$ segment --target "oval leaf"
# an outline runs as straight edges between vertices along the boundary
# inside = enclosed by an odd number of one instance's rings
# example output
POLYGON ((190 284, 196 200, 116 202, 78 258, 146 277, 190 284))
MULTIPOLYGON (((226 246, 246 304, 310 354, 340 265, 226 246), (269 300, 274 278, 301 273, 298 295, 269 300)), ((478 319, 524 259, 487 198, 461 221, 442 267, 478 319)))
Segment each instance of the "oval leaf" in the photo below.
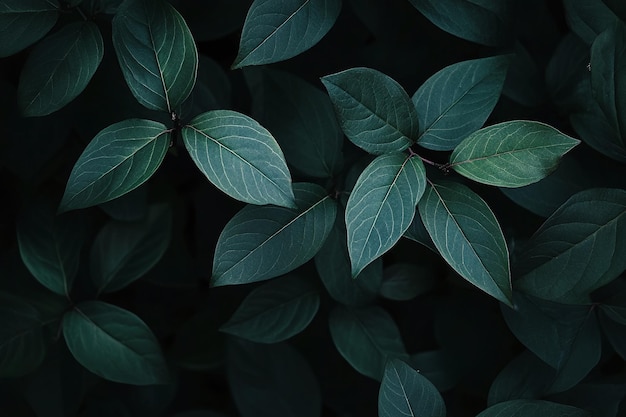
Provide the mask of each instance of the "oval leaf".
POLYGON ((195 85, 198 61, 198 55, 193 37, 182 16, 168 3, 162 0, 125 0, 113 18, 112 27, 113 44, 125 79, 131 91, 139 103, 152 110, 163 110, 170 113, 177 109, 189 95, 195 85))
POLYGON ((430 184, 418 205, 420 215, 433 242, 444 259, 462 277, 488 294, 509 305, 512 295, 508 251, 505 239, 497 220, 485 201, 466 186, 453 182, 444 181, 430 184))
POLYGON ((14 54, 29 46, 40 39, 54 26, 58 19, 60 6, 56 0, 3 0, 0 4, 0 57, 6 57, 14 54))
POLYGON ((294 184, 295 201, 298 209, 270 206, 246 206, 230 220, 220 235, 215 252, 211 282, 212 286, 243 284, 273 278, 291 271, 311 259, 320 249, 332 227, 336 216, 336 204, 319 185, 305 183, 294 184))
POLYGON ((320 300, 317 289, 308 281, 295 276, 288 276, 266 283, 249 293, 232 316, 219 330, 259 343, 274 343, 283 341, 299 333, 307 327, 317 312, 320 300))
POLYGON ((329 94, 332 101, 341 127, 346 135, 352 142, 366 151, 373 154, 380 154, 405 150, 413 143, 418 136, 419 119, 415 108, 410 98, 402 87, 394 80, 381 72, 367 68, 353 68, 338 73, 326 76, 321 79, 329 94))
POLYGON ((592 417, 591 413, 581 409, 567 405, 541 400, 530 400, 518 399, 499 403, 480 413, 477 417, 556 417, 592 417))
POLYGON ((47 37, 33 49, 23 67, 18 87, 18 102, 24 116, 44 116, 58 110, 66 105, 79 95, 85 88, 98 68, 104 53, 104 46, 102 36, 96 24, 92 22, 75 22, 67 25, 57 32, 47 37))
POLYGON ((368 264, 388 251, 401 237, 411 224, 417 203, 424 192, 426 181, 424 166, 420 159, 404 153, 392 153, 377 157, 360 175, 347 203, 345 216, 347 229, 348 247, 352 268, 352 274, 355 278, 368 264))
POLYGON ((412 98, 419 117, 420 134, 417 141, 419 145, 429 149, 442 151, 454 149, 463 139, 480 128, 485 122, 495 106, 500 96, 510 60, 510 56, 496 56, 487 58, 466 61, 454 64, 441 70, 429 78, 417 91, 412 98))
POLYGON ((554 128, 543 123, 530 121, 509 121, 483 128, 471 135, 460 143, 454 150, 450 158, 450 164, 453 169, 464 176, 481 183, 503 187, 521 187, 538 181, 545 177, 555 170, 561 157, 581 142, 564 134, 554 128))
POLYGON ((150 329, 139 317, 128 311, 100 301, 89 301, 78 304, 73 310, 66 313, 63 318, 63 332, 68 348, 77 361, 94 374, 111 381, 136 385, 144 385, 166 383, 169 379, 168 369, 158 342, 150 329))
POLYGON ((136 188, 149 179, 163 161, 170 143, 170 133, 162 123, 139 119, 132 119, 116 123, 100 131, 84 150, 72 170, 59 208, 60 212, 92 206, 114 199, 136 188))
POLYGON ((378 397, 378 409, 379 417, 403 417, 408 416, 431 417, 446 417, 446 409, 442 397, 434 385, 425 377, 401 360, 391 359, 386 366, 378 397))
POLYGON ((251 6, 246 17, 241 37, 238 54, 231 68, 271 63, 285 60, 295 56, 309 49, 321 40, 334 24, 341 10, 342 0, 255 0, 251 6))
POLYGON ((294 207, 294 198, 291 186, 291 177, 282 152, 276 141, 268 131, 248 116, 229 110, 216 110, 200 114, 181 130, 186 148, 197 166, 212 183, 228 195, 238 200, 257 205, 270 204, 287 207, 294 207))

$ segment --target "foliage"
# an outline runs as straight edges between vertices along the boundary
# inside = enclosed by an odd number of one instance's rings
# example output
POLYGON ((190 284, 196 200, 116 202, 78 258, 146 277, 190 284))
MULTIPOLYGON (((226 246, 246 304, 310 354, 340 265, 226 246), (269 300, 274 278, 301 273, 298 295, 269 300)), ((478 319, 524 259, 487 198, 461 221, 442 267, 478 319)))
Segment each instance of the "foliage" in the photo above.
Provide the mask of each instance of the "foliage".
POLYGON ((0 416, 173 416, 178 417, 339 416, 626 416, 626 8, 622 0, 521 1, 431 0, 0 0, 0 167, 4 194, 0 275, 0 416))

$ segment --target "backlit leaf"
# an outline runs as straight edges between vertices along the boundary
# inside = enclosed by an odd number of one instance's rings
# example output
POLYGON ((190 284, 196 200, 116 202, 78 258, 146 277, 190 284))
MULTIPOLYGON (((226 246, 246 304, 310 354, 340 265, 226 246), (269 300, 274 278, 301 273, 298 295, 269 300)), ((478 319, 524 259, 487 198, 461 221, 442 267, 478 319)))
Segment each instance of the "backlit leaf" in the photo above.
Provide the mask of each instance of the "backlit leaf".
POLYGON ((238 54, 231 68, 271 63, 285 60, 295 56, 307 50, 319 42, 335 23, 341 9, 342 0, 255 0, 251 6, 246 17, 240 41, 238 54))
POLYGON ((566 417, 591 417, 592 415, 587 411, 567 405, 541 400, 531 400, 517 399, 496 404, 481 412, 477 417, 566 417))
POLYGON ((0 57, 5 57, 16 53, 27 47, 42 38, 55 24, 58 18, 60 6, 56 0, 3 0, 0 4, 0 57))
POLYGON ((562 156, 581 142, 564 134, 554 128, 543 123, 531 121, 509 121, 487 127, 479 130, 462 141, 454 150, 450 158, 450 164, 453 169, 464 176, 481 183, 503 187, 519 187, 539 181, 555 170, 562 156))

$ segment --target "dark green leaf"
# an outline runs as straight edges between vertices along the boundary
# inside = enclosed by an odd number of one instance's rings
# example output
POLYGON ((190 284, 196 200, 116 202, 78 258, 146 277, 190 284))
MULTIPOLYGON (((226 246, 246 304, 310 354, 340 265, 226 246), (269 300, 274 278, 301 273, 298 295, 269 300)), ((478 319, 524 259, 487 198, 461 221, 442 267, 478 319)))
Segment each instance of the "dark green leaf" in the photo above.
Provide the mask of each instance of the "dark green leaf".
POLYGON ((182 134, 186 148, 197 166, 210 181, 221 190, 232 197, 251 204, 273 204, 286 207, 294 207, 294 199, 291 187, 291 177, 282 152, 276 141, 269 132, 253 119, 240 113, 228 110, 216 110, 200 114, 182 129, 182 134))
POLYGON ((605 1, 595 1, 591 2, 584 0, 563 0, 567 22, 572 31, 588 44, 591 44, 597 36, 618 20, 618 18, 605 3, 605 1))
POLYGON ((157 263, 165 252, 170 242, 172 219, 172 214, 168 207, 163 205, 155 205, 150 207, 146 216, 143 220, 134 222, 111 221, 102 228, 96 237, 91 249, 91 277, 99 293, 105 293, 120 290, 144 275, 157 263))
POLYGON ((417 209, 415 215, 411 224, 403 236, 408 239, 412 240, 426 247, 434 252, 438 253, 437 249, 432 241, 429 234, 425 227, 418 210, 417 209))
POLYGON ((399 329, 391 316, 384 310, 377 306, 358 309, 354 309, 342 306, 336 306, 331 312, 329 322, 332 339, 338 351, 350 364, 355 369, 362 374, 377 380, 382 380, 387 361, 393 358, 408 360, 408 355, 405 349, 399 329))
POLYGON ((542 400, 529 400, 518 399, 500 403, 490 407, 481 413, 476 417, 568 417, 593 417, 590 413, 584 410, 570 406, 542 400))
POLYGON ((622 141, 619 134, 616 129, 609 121, 596 102, 590 102, 584 111, 577 112, 570 115, 570 122, 583 141, 597 151, 613 159, 622 163, 626 163, 626 146, 622 141))
POLYGON ((287 273, 308 261, 316 254, 324 242, 333 225, 336 215, 336 204, 319 185, 306 183, 298 183, 293 186, 297 209, 272 206, 246 206, 230 220, 220 235, 215 252, 211 285, 215 286, 243 284, 273 278, 287 273))
POLYGON ((512 292, 507 244, 497 220, 485 201, 466 186, 455 182, 443 181, 430 184, 418 205, 419 211, 425 227, 441 255, 451 267, 465 279, 488 294, 509 305, 512 292))
POLYGON ((436 150, 452 150, 467 136, 482 127, 498 101, 504 82, 511 56, 504 55, 461 62, 449 66, 439 71, 428 79, 417 91, 412 98, 419 117, 420 134, 417 143, 426 148, 436 150))
POLYGON ((76 22, 67 25, 57 32, 47 37, 33 49, 23 67, 18 88, 18 102, 24 116, 44 116, 56 111, 68 104, 83 91, 96 71, 102 59, 104 52, 104 46, 102 36, 96 24, 92 22, 76 22))
POLYGON ((503 187, 519 187, 539 181, 555 170, 561 157, 581 142, 564 134, 554 128, 543 123, 530 121, 509 121, 487 127, 479 130, 461 142, 454 150, 450 158, 450 163, 453 169, 462 175, 481 183, 503 187))
POLYGON ((145 217, 148 210, 148 204, 147 200, 148 196, 148 186, 140 186, 122 196, 106 202, 99 205, 99 208, 103 210, 108 216, 115 220, 123 221, 127 222, 138 221, 145 217))
POLYGON ((516 283, 516 287, 539 298, 567 303, 583 303, 588 301, 589 293, 613 280, 626 269, 626 257, 616 255, 626 252, 626 191, 615 189, 591 189, 575 194, 550 216, 531 238, 525 251, 520 255, 518 272, 521 277, 516 283))
POLYGON ((593 417, 617 417, 621 416, 619 408, 623 401, 626 390, 626 385, 622 377, 621 382, 613 381, 610 378, 605 380, 597 380, 592 382, 579 384, 566 392, 550 396, 549 400, 574 406, 589 411, 593 417))
POLYGON ((353 68, 341 72, 323 77, 322 82, 326 88, 332 101, 341 127, 348 138, 355 144, 370 153, 379 155, 385 153, 405 150, 416 140, 419 134, 419 118, 415 108, 410 98, 401 85, 391 78, 381 72, 367 68, 353 68))
POLYGON ((536 57, 527 49, 523 43, 517 41, 510 61, 505 82, 502 91, 502 95, 525 107, 537 107, 541 106, 547 97, 544 79, 545 75, 543 70, 536 61, 536 57))
POLYGON ((610 344, 616 353, 626 360, 626 325, 615 321, 603 312, 600 316, 600 320, 603 333, 610 344))
POLYGON ((299 333, 307 327, 317 312, 320 300, 317 289, 308 281, 297 276, 287 276, 267 283, 257 288, 248 294, 231 317, 219 330, 249 340, 260 343, 274 343, 283 341, 299 333))
POLYGON ((79 304, 72 310, 66 313, 63 319, 63 333, 68 347, 78 362, 90 371, 108 380, 127 384, 144 385, 166 383, 169 379, 168 370, 158 342, 150 329, 139 317, 128 311, 100 301, 88 301, 79 304))
POLYGON ((378 411, 379 417, 400 417, 409 416, 432 417, 446 417, 445 405, 441 396, 434 385, 425 377, 404 362, 397 359, 391 359, 386 366, 378 397, 378 411))
POLYGON ((55 0, 3 0, 0 4, 0 57, 5 57, 16 53, 27 47, 42 38, 55 24, 59 15, 59 3, 55 0))
POLYGON ((100 131, 84 150, 72 170, 59 208, 60 212, 92 206, 114 199, 136 188, 148 180, 162 162, 169 146, 171 134, 163 123, 138 119, 130 119, 112 125, 100 131))
POLYGON ((421 351, 411 355, 409 362, 412 368, 416 369, 423 375, 441 392, 449 390, 457 385, 461 376, 460 370, 461 366, 455 353, 447 349, 437 349, 439 350, 421 351))
POLYGON ((403 262, 393 264, 385 268, 383 272, 383 281, 380 290, 380 295, 388 299, 402 301, 409 300, 427 292, 433 287, 435 283, 433 271, 431 271, 426 267, 410 263, 403 262))
POLYGON ((153 110, 163 110, 170 113, 177 110, 191 92, 195 84, 198 61, 197 51, 193 37, 182 16, 168 3, 162 0, 125 0, 119 8, 112 22, 113 32, 113 44, 125 79, 135 98, 144 106, 153 110))
POLYGON ((368 264, 388 251, 400 239, 411 223, 417 203, 423 194, 426 184, 425 169, 420 159, 404 153, 391 153, 379 156, 363 171, 349 197, 345 215, 347 229, 348 247, 352 268, 352 274, 355 278, 368 264))
POLYGON ((295 56, 307 50, 319 42, 334 24, 341 10, 341 0, 255 0, 251 6, 246 17, 240 41, 238 54, 231 68, 239 68, 250 65, 257 65, 271 63, 285 60, 295 56))

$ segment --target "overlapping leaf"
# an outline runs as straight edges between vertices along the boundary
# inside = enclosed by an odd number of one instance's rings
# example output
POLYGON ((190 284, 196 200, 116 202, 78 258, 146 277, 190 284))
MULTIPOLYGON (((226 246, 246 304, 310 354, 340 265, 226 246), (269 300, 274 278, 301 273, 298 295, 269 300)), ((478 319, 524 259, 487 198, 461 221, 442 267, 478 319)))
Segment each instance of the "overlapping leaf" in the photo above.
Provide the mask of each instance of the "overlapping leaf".
POLYGON ((435 285, 435 278, 433 272, 426 267, 408 262, 398 262, 385 268, 383 272, 383 281, 380 290, 380 295, 385 298, 400 301, 409 300, 421 294, 428 292, 435 285))
POLYGON ((610 8, 606 6, 606 1, 589 2, 585 0, 564 0, 563 4, 565 11, 565 15, 568 25, 572 31, 588 44, 592 44, 595 38, 613 24, 619 19, 610 8))
POLYGON ((272 206, 246 206, 230 220, 220 235, 215 252, 211 282, 213 286, 241 284, 270 279, 291 271, 312 258, 323 244, 334 223, 336 215, 336 204, 319 185, 306 183, 298 183, 293 186, 297 209, 272 206))
POLYGON ((592 414, 584 410, 571 406, 543 400, 529 400, 517 399, 496 404, 490 407, 486 410, 480 413, 477 417, 553 417, 557 416, 562 417, 592 417, 592 414))
POLYGON ((531 121, 509 121, 490 126, 479 130, 462 141, 454 150, 450 158, 450 165, 457 172, 466 177, 481 183, 503 187, 520 187, 536 182, 545 177, 555 170, 561 157, 581 142, 564 134, 554 128, 543 123, 531 121))
POLYGON ((200 114, 182 129, 182 134, 186 148, 197 166, 212 183, 225 193, 238 200, 257 205, 270 204, 287 207, 294 207, 294 199, 291 184, 291 177, 281 149, 271 134, 252 118, 230 110, 216 110, 200 114))
POLYGON ((510 304, 512 295, 508 251, 505 239, 495 216, 482 198, 465 186, 456 182, 442 181, 429 185, 418 205, 419 212, 426 228, 434 244, 447 263, 461 276, 488 294, 505 303, 510 304))
POLYGON ((251 6, 246 17, 241 37, 238 54, 232 66, 233 68, 277 62, 291 58, 310 48, 320 41, 334 24, 341 10, 342 0, 256 0, 251 6))
POLYGON ((100 131, 84 150, 72 170, 59 208, 60 212, 75 209, 88 207, 114 199, 134 189, 145 182, 156 170, 163 160, 170 144, 170 133, 162 123, 139 119, 131 119, 116 123, 100 131))
POLYGON ((113 34, 113 43, 125 80, 136 99, 144 106, 153 110, 163 110, 171 113, 179 107, 191 92, 195 84, 198 61, 198 56, 194 40, 183 18, 168 2, 161 0, 125 0, 119 8, 112 22, 113 34))
POLYGON ((42 38, 55 24, 58 18, 60 7, 57 0, 3 0, 0 4, 0 57, 5 57, 16 53, 27 47, 42 38))

